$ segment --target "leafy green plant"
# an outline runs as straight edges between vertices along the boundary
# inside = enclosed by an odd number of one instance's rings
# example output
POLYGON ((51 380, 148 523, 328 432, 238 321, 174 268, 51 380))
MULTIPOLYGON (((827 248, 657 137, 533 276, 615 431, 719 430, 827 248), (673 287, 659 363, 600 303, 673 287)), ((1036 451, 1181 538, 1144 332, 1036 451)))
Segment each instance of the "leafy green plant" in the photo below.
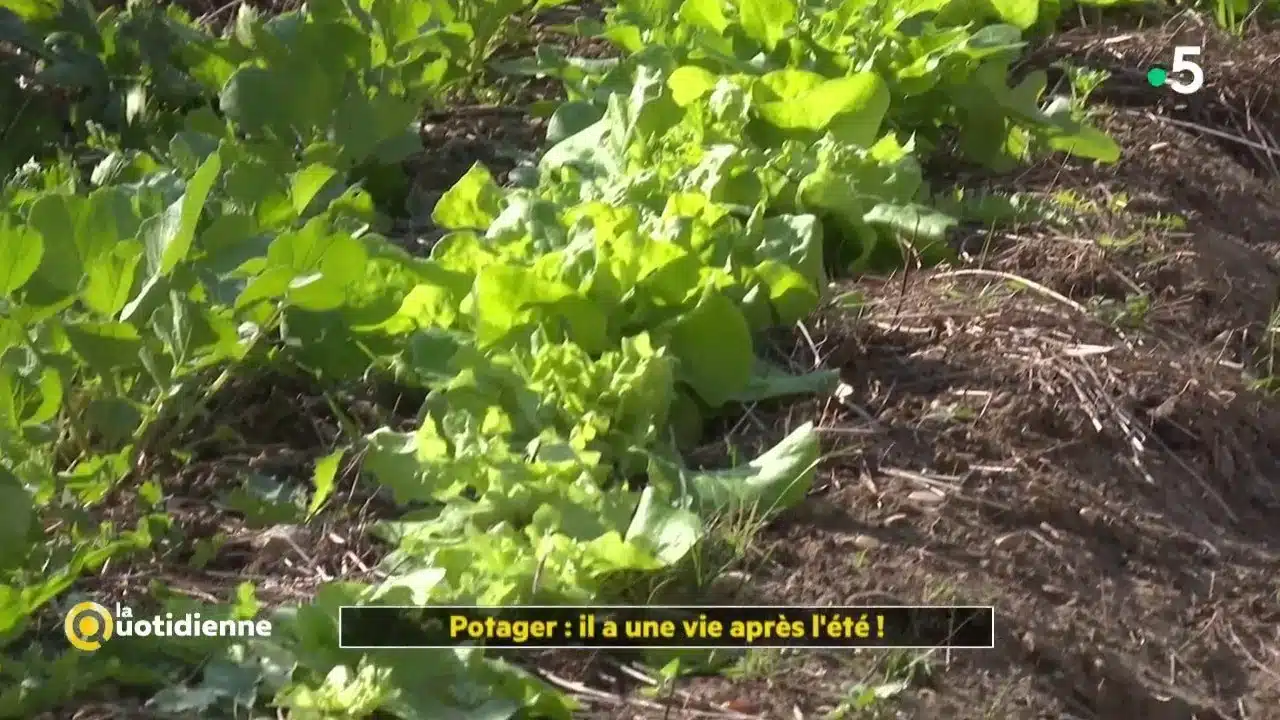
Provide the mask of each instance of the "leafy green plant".
POLYGON ((183 18, 179 10, 168 13, 153 6, 137 4, 124 11, 111 10, 96 19, 88 2, 73 0, 66 2, 35 2, 18 4, 21 14, 8 7, 0 7, 0 41, 13 49, 0 57, 6 81, 0 88, 0 126, 4 140, 0 158, 0 175, 7 176, 32 157, 46 157, 47 148, 87 141, 91 136, 108 133, 120 143, 135 145, 148 141, 151 132, 163 132, 158 123, 174 129, 175 111, 201 98, 202 90, 178 61, 178 38, 168 29, 183 18))

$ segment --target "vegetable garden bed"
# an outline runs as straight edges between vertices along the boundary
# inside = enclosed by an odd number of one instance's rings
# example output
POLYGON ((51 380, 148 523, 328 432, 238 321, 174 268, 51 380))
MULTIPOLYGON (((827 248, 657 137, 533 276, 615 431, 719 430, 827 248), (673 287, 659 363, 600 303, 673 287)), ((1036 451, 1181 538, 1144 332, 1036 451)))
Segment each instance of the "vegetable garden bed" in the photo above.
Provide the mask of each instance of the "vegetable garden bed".
POLYGON ((1261 28, 1244 44, 1187 13, 1149 29, 1142 17, 1099 24, 1097 9, 1046 2, 819 3, 790 0, 627 0, 605 12, 553 2, 324 0, 296 9, 154 7, 8 0, 0 11, 0 348, 0 717, 496 718, 593 716, 876 717, 1261 717, 1278 702, 1275 569, 1280 566, 1280 406, 1269 393, 1280 285, 1276 162, 1280 115, 1260 65, 1280 59, 1280 37, 1261 28), (699 602, 710 598, 767 603, 995 603, 1003 630, 989 654, 748 652, 744 657, 348 651, 336 646, 336 608, 346 604, 699 602), (116 638, 91 654, 66 647, 62 615, 84 599, 168 612, 272 619, 274 635, 230 647, 225 640, 116 638), (1206 90, 1186 100, 1130 78, 1179 44, 1205 47, 1206 90))

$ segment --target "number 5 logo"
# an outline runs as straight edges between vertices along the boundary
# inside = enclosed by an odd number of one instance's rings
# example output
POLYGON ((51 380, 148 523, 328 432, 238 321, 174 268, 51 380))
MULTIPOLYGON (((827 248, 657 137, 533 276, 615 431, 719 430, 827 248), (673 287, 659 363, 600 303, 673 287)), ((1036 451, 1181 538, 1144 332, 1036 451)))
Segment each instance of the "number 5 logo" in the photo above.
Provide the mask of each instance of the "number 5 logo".
POLYGON ((1192 59, 1201 55, 1201 48, 1197 46, 1175 46, 1174 51, 1174 57, 1171 69, 1171 75, 1180 75, 1185 73, 1190 75, 1190 81, 1185 83, 1170 77, 1169 87, 1176 92, 1185 95, 1194 93, 1201 89, 1204 83, 1204 73, 1202 67, 1192 59))

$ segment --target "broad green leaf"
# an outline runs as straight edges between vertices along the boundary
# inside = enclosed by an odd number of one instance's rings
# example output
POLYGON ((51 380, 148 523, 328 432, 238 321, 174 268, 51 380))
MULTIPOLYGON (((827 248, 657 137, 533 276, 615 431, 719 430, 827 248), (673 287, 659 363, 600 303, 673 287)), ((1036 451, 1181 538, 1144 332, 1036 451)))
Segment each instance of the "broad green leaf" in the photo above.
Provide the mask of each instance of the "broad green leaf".
POLYGON ((863 72, 831 80, 825 80, 815 74, 800 70, 785 70, 767 74, 761 81, 781 98, 758 106, 760 114, 772 124, 782 129, 824 131, 839 117, 837 136, 846 141, 869 147, 875 140, 890 102, 889 90, 882 79, 873 72, 863 72))
POLYGON ((28 214, 28 225, 40 233, 43 240, 43 255, 36 277, 57 290, 68 294, 75 293, 79 286, 83 271, 82 261, 75 241, 76 224, 72 211, 72 204, 77 202, 76 198, 55 194, 43 195, 32 204, 28 214))
POLYGON ((165 300, 170 284, 167 277, 158 275, 151 275, 143 283, 136 296, 127 303, 120 313, 120 320, 128 322, 137 321, 145 321, 165 300))
POLYGON ((291 267, 273 266, 267 268, 248 283, 236 298, 234 306, 238 309, 248 308, 257 303, 279 298, 286 294, 293 280, 297 274, 291 267))
POLYGON ((709 29, 718 34, 723 33, 729 23, 723 11, 722 0, 685 0, 682 4, 679 11, 679 18, 690 25, 709 29))
POLYGON ((362 468, 379 483, 391 491, 393 500, 399 504, 435 500, 437 491, 441 489, 426 474, 421 460, 438 452, 439 448, 433 446, 438 441, 426 431, 427 425, 415 433, 398 433, 384 427, 367 436, 366 453, 362 468))
POLYGON ((313 473, 312 480, 315 490, 308 507, 308 517, 312 517, 319 511, 333 491, 339 464, 346 451, 345 447, 329 454, 317 462, 313 473))
POLYGON ((715 516, 745 510, 758 513, 763 518, 794 506, 804 499, 812 485, 815 469, 820 458, 820 442, 812 423, 805 423, 772 448, 742 467, 710 472, 686 472, 685 482, 692 492, 695 508, 702 514, 715 516))
POLYGON ((767 258, 784 263, 795 269, 817 287, 825 287, 826 275, 823 265, 823 233, 821 221, 815 215, 782 215, 765 219, 762 225, 764 238, 758 250, 767 258))
POLYGON ((20 382, 15 376, 16 374, 6 367, 0 366, 0 428, 6 428, 10 430, 16 430, 20 427, 22 419, 22 410, 20 406, 23 400, 20 382))
POLYGON ((99 323, 93 322, 82 322, 63 326, 71 346, 95 372, 106 377, 118 369, 140 366, 141 361, 139 354, 143 346, 142 340, 134 326, 118 322, 99 323))
POLYGON ((38 233, 22 228, 15 228, 5 222, 0 224, 0 295, 8 296, 23 286, 39 267, 44 250, 44 245, 38 233))
MULTIPOLYGON (((26 587, 20 588, 8 585, 0 584, 0 637, 8 638, 17 633, 13 631, 21 632, 30 617, 28 609, 31 604, 27 596, 30 590, 26 587)), ((0 559, 0 568, 6 567, 7 561, 0 559)), ((13 551, 0 551, 1 555, 13 551)))
POLYGON ((288 129, 291 112, 287 105, 294 94, 282 87, 279 76, 266 68, 247 65, 238 69, 226 82, 219 94, 219 107, 229 119, 241 126, 245 131, 256 134, 269 128, 284 132, 288 129))
POLYGON ((35 520, 35 510, 32 497, 20 480, 0 465, 0 571, 10 570, 20 565, 30 550, 30 536, 35 520))
POLYGON ((1068 132, 1052 135, 1050 139, 1050 145, 1056 150, 1106 163, 1113 163, 1119 161, 1121 154, 1121 149, 1114 139, 1093 127, 1085 125, 1080 127, 1074 132, 1068 132))
POLYGON ((674 101, 679 105, 683 107, 701 98, 715 87, 718 77, 713 73, 697 66, 682 66, 671 73, 667 80, 667 84, 671 88, 674 101))
POLYGON ((282 482, 276 478, 251 471, 240 485, 223 494, 219 500, 230 509, 241 514, 250 527, 263 528, 275 526, 300 524, 305 518, 305 494, 298 486, 282 482))
POLYGON ((787 265, 771 260, 767 260, 754 267, 754 272, 764 284, 770 304, 776 314, 775 325, 789 326, 805 318, 816 309, 820 298, 818 290, 810 280, 787 265))
POLYGON ((138 232, 141 222, 135 211, 130 193, 120 187, 104 187, 93 192, 82 205, 79 211, 75 239, 81 259, 89 266, 102 255, 111 251, 118 242, 134 239, 138 232))
POLYGON ((966 54, 976 59, 980 59, 997 51, 1014 49, 1024 46, 1021 30, 1009 24, 992 24, 982 28, 968 37, 966 54))
POLYGON ((47 421, 56 415, 61 406, 63 391, 61 374, 53 367, 45 368, 37 379, 26 377, 0 364, 0 427, 16 432, 23 426, 31 427, 47 421), (38 395, 39 404, 35 403, 38 395))
POLYGON ((735 402, 748 403, 784 397, 800 395, 824 395, 834 391, 839 381, 839 370, 817 370, 799 375, 790 374, 770 363, 760 360, 747 388, 733 398, 735 402))
MULTIPOLYGON (((348 287, 365 274, 368 255, 363 243, 346 232, 330 232, 327 227, 328 219, 323 215, 312 219, 300 230, 280 235, 270 245, 267 255, 268 262, 274 267, 288 268, 292 273, 287 282, 286 289, 291 304, 312 311, 331 310, 343 305, 348 287)), ((278 292, 281 275, 270 269, 259 278, 272 274, 261 290, 273 291, 261 297, 269 297, 278 292)), ((237 299, 237 304, 249 301, 237 299)))
POLYGON ((581 545, 581 551, 587 564, 594 564, 601 567, 594 572, 603 575, 609 575, 622 571, 652 571, 661 569, 665 565, 658 558, 654 557, 648 549, 625 541, 617 531, 610 531, 581 545))
POLYGON ((427 329, 413 333, 409 340, 408 363, 411 369, 420 377, 433 381, 447 381, 456 376, 457 370, 454 361, 464 349, 464 343, 458 335, 436 329, 427 329))
POLYGON ((736 0, 743 28, 750 37, 761 42, 768 50, 773 50, 788 31, 790 26, 797 19, 797 7, 796 0, 736 0))
MULTIPOLYGON (((925 13, 935 13, 952 4, 955 0, 900 0, 895 6, 894 20, 900 17, 902 21, 911 19, 925 13)), ((896 29, 898 25, 894 24, 890 26, 896 29)))
POLYGON ((701 519, 694 513, 661 500, 654 487, 650 486, 643 491, 626 535, 627 542, 643 542, 654 549, 657 557, 666 565, 673 565, 685 557, 703 537, 704 531, 701 519))
POLYGON ((673 323, 670 329, 670 348, 678 359, 680 376, 711 408, 722 406, 746 387, 751 375, 755 359, 749 327, 741 312, 735 304, 720 293, 711 292, 693 309, 673 323))
MULTIPOLYGON (((622 173, 623 159, 617 151, 616 145, 609 140, 614 126, 607 116, 585 128, 551 147, 539 161, 539 168, 545 171, 551 171, 563 168, 572 168, 586 175, 617 175, 622 173)), ((616 102, 616 97, 610 100, 611 105, 616 102)))
POLYGON ((548 122, 546 138, 547 143, 553 146, 582 131, 600 121, 603 116, 603 110, 596 104, 580 101, 563 103, 556 110, 548 122))
POLYGON ((425 283, 416 286, 405 296, 398 311, 379 326, 379 329, 390 334, 405 334, 418 329, 441 328, 448 328, 452 326, 457 317, 457 298, 450 288, 434 284, 425 283))
POLYGON ((394 602, 401 605, 400 597, 407 604, 424 606, 430 604, 436 588, 447 579, 447 573, 443 568, 427 567, 394 576, 376 587, 369 600, 379 600, 385 603, 394 602))
POLYGON ((633 25, 619 24, 610 24, 607 26, 603 26, 600 35, 625 51, 628 55, 638 53, 645 48, 645 42, 641 29, 633 25))
POLYGON ((1035 25, 1039 17, 1040 0, 987 0, 991 7, 1003 21, 1025 31, 1035 25))
POLYGON ((870 225, 884 228, 910 243, 914 251, 923 255, 927 263, 935 263, 952 255, 946 243, 948 230, 957 225, 957 219, 927 206, 916 204, 899 205, 882 203, 873 208, 862 218, 870 225))
POLYGON ((417 109, 411 100, 380 92, 374 100, 361 93, 349 93, 338 105, 333 123, 334 141, 348 157, 363 159, 376 155, 386 155, 377 159, 383 162, 397 162, 404 159, 405 155, 421 148, 420 139, 414 134, 406 131, 417 109))
POLYGON ((446 271, 463 275, 472 276, 479 273, 482 269, 500 260, 489 248, 485 247, 479 235, 469 231, 461 231, 447 234, 437 242, 431 253, 431 260, 446 271))
POLYGON ((87 274, 87 282, 80 296, 92 310, 106 317, 115 317, 127 304, 137 277, 138 268, 145 254, 145 249, 141 242, 131 239, 118 242, 111 250, 90 262, 87 274))
POLYGON ((64 394, 62 375, 56 368, 48 367, 43 370, 37 385, 41 398, 40 404, 30 411, 23 420, 24 425, 31 426, 46 422, 53 419, 61 408, 64 394))
POLYGON ((551 331, 560 330, 566 339, 580 344, 590 352, 601 352, 607 344, 607 320, 601 309, 568 286, 539 276, 524 268, 506 265, 493 265, 482 270, 475 280, 473 317, 476 327, 476 342, 484 348, 501 342, 517 329, 541 326, 551 331))
POLYGON ((432 212, 432 220, 441 227, 456 230, 472 229, 485 230, 501 212, 502 195, 489 172, 483 165, 476 162, 460 180, 443 195, 432 212))
POLYGON ((766 100, 792 100, 802 97, 829 80, 817 72, 796 68, 788 68, 767 73, 757 79, 757 92, 766 100), (761 89, 765 93, 759 93, 761 89))
POLYGON ((294 174, 290 191, 290 198, 295 211, 299 216, 304 213, 327 183, 337 175, 337 171, 326 165, 315 163, 294 174))
POLYGON ((185 193, 162 213, 147 220, 141 230, 149 266, 153 275, 168 275, 178 263, 185 259, 190 249, 201 213, 221 169, 220 155, 215 153, 209 156, 188 182, 185 193))
MULTIPOLYGON (((370 474, 378 482, 391 488, 396 496, 396 501, 402 503, 411 501, 417 494, 418 485, 414 482, 419 472, 419 465, 417 461, 417 436, 413 433, 394 432, 389 428, 380 428, 366 437, 366 453, 361 470, 370 474), (412 490, 402 494, 396 490, 396 486, 401 484, 412 490)), ((431 496, 427 495, 421 499, 427 499, 431 496)))
POLYGON ((291 684, 280 691, 273 700, 274 705, 288 709, 291 716, 314 718, 343 717, 358 718, 371 716, 395 696, 391 680, 393 668, 362 662, 358 670, 353 672, 347 665, 336 665, 328 673, 320 687, 316 688, 300 683, 291 684))
POLYGON ((227 168, 224 178, 224 186, 228 197, 248 208, 255 208, 260 217, 267 212, 264 206, 279 205, 292 206, 291 202, 286 198, 288 177, 283 177, 273 165, 257 158, 236 161, 227 168))
POLYGON ((85 418, 90 428, 106 443, 112 446, 121 446, 137 436, 142 427, 144 420, 143 413, 135 404, 124 398, 118 397, 97 398, 89 404, 85 411, 85 418))

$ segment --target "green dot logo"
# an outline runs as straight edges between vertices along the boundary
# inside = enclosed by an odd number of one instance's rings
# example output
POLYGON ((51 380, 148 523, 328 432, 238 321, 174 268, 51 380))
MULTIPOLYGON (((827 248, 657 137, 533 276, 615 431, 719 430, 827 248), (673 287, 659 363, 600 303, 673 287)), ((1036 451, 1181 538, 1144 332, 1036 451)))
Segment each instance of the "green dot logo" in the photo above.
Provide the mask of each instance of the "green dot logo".
POLYGON ((68 612, 64 621, 64 632, 69 642, 74 648, 87 652, 92 652, 101 648, 102 644, 111 638, 114 632, 114 620, 108 608, 94 602, 83 602, 76 605, 68 612))
POLYGON ((1152 67, 1147 73, 1147 78, 1150 85, 1154 87, 1163 87, 1167 82, 1168 78, 1168 74, 1165 69, 1158 67, 1152 67))

